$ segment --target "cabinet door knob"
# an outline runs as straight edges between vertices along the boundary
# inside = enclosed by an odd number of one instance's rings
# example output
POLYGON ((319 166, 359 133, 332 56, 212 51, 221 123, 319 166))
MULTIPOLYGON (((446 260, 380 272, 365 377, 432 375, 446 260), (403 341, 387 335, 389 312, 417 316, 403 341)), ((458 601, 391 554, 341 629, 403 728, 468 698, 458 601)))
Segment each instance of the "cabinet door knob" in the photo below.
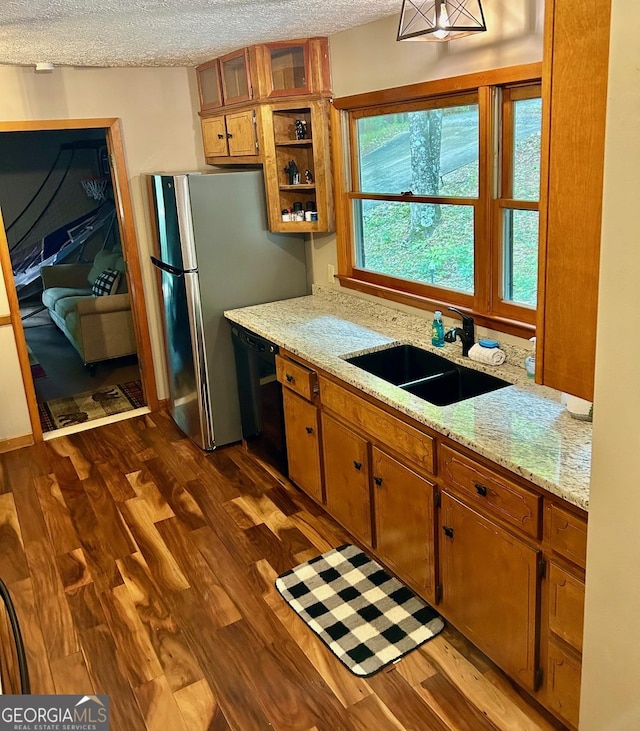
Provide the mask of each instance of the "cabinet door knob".
POLYGON ((286 381, 289 383, 293 383, 295 380, 294 376, 290 374, 286 374, 286 381))
POLYGON ((374 476, 373 480, 376 485, 377 486, 381 486, 383 481, 383 479, 382 477, 374 476))
POLYGON ((219 133, 217 136, 218 139, 224 139, 224 135, 219 133))
POLYGON ((474 484, 476 491, 480 496, 485 497, 487 496, 487 488, 485 485, 478 483, 474 483, 474 484))
POLYGON ((228 138, 226 139, 231 139, 233 135, 231 133, 227 133, 226 137, 228 138))
POLYGON ((306 428, 305 426, 307 434, 312 434, 314 430, 313 429, 312 427, 308 426, 306 428))
POLYGON ((452 527, 444 526, 443 525, 443 530, 446 536, 450 538, 453 538, 454 533, 454 529, 452 527))
POLYGON ((353 463, 356 470, 360 471, 362 467, 362 463, 358 461, 354 460, 353 463))

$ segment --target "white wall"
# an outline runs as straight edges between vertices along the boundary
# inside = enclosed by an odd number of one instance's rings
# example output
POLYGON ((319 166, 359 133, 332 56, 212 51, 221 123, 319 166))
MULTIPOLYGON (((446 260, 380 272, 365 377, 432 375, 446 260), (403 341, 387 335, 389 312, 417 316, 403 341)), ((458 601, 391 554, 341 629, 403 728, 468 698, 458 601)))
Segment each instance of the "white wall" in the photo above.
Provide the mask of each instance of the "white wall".
POLYGON ((627 0, 613 0, 608 103, 596 366, 592 475, 589 518, 583 676, 580 728, 589 731, 636 731, 640 726, 640 642, 637 635, 640 619, 640 493, 638 472, 634 462, 640 450, 640 340, 634 334, 640 331, 640 218, 637 212, 640 189, 640 54, 637 30, 640 26, 640 6, 627 0))
MULTIPOLYGON (((543 0, 494 0, 483 5, 488 31, 446 43, 422 41, 396 41, 400 14, 331 36, 330 41, 332 77, 334 96, 339 97, 504 67, 542 61, 543 0)), ((328 265, 337 269, 337 253, 335 234, 315 235, 312 246, 312 262, 314 282, 328 284, 328 265)), ((426 315, 420 310, 411 310, 418 315, 426 315)), ((397 307, 389 301, 388 306, 397 307)))
MULTIPOLYGON (((7 121, 86 119, 116 117, 122 119, 122 131, 129 178, 148 309, 154 359, 161 399, 166 396, 162 349, 162 337, 154 278, 148 261, 151 248, 148 204, 143 174, 160 170, 173 171, 198 169, 204 162, 200 130, 194 110, 198 109, 195 73, 191 68, 96 69, 58 68, 51 73, 35 74, 32 67, 0 67, 0 120, 7 121)), ((16 366, 15 361, 0 357, 0 381, 4 381, 16 366)), ((8 436, 20 436, 27 431, 8 436)), ((0 400, 0 410, 5 405, 0 400)))

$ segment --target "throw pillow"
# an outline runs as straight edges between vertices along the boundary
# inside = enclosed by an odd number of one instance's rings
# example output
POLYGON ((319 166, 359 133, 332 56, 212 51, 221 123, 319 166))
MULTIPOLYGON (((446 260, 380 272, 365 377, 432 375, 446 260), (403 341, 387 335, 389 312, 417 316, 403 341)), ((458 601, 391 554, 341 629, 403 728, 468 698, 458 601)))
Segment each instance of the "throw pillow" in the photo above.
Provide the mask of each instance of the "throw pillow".
POLYGON ((108 268, 98 276, 92 286, 92 292, 94 296, 101 296, 110 295, 116 292, 120 278, 120 272, 110 268, 108 268))

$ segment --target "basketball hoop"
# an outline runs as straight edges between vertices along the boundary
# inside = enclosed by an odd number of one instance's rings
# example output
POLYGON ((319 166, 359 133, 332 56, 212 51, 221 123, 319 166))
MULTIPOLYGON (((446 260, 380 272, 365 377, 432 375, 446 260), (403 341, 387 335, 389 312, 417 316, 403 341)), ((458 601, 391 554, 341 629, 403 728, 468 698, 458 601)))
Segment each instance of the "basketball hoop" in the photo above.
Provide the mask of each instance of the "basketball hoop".
POLYGON ((95 177, 81 180, 81 183, 87 196, 97 201, 100 200, 104 200, 106 196, 106 189, 107 185, 110 181, 109 177, 95 177))

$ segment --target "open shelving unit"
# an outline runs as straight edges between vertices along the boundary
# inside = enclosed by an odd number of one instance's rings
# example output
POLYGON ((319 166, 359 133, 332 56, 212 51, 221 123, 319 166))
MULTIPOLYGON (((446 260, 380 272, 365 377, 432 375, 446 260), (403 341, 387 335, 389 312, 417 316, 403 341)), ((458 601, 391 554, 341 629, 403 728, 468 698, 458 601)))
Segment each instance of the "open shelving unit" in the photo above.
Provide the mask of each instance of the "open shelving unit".
POLYGON ((270 229, 282 231, 326 231, 332 229, 333 223, 328 213, 327 196, 330 192, 330 155, 328 125, 329 114, 326 102, 319 100, 293 104, 284 103, 269 105, 268 113, 263 121, 265 125, 265 138, 269 143, 265 152, 265 175, 269 192, 270 210, 270 229), (314 202, 318 215, 318 221, 282 221, 282 210, 291 210, 298 201, 305 210, 308 203, 314 202), (287 169, 290 160, 294 162, 299 172, 301 180, 299 184, 291 185, 287 169), (298 139, 296 133, 296 120, 304 121, 306 125, 305 139, 298 139), (306 182, 305 175, 308 170, 312 182, 306 182))

